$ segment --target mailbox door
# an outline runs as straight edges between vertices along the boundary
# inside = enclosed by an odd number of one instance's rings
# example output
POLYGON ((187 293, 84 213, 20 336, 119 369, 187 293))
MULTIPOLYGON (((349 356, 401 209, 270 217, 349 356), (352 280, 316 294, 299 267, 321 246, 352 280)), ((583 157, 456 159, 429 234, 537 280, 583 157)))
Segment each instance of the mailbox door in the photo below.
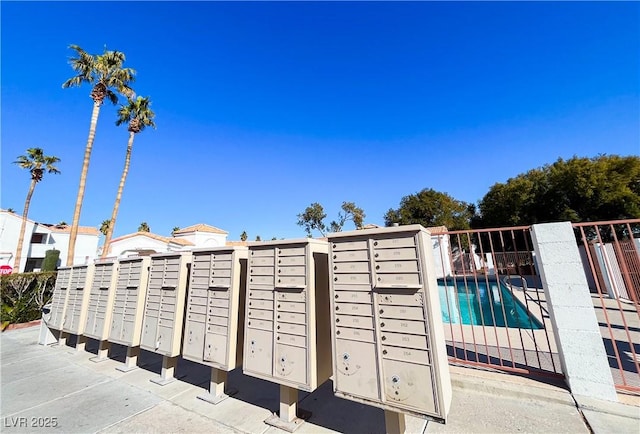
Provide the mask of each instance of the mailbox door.
POLYGON ((271 376, 273 371, 273 332, 251 328, 247 328, 245 334, 244 369, 251 372, 271 376))

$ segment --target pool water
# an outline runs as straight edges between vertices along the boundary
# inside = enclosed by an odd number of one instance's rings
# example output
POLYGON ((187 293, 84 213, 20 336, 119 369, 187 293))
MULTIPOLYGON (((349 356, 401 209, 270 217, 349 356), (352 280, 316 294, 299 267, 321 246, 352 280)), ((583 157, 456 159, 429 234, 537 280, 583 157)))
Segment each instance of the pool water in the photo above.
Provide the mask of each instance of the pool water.
POLYGON ((468 279, 466 285, 463 279, 438 279, 439 292, 443 322, 457 324, 479 325, 531 329, 543 329, 542 324, 530 314, 524 305, 512 295, 509 289, 502 283, 495 280, 487 282, 483 281, 476 282, 468 279))

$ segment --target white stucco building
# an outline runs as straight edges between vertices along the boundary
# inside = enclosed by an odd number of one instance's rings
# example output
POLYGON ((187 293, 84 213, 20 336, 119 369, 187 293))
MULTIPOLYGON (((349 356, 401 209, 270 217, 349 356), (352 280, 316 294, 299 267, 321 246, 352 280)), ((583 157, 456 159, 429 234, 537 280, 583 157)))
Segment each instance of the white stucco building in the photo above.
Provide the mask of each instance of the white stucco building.
POLYGON ((210 225, 202 224, 196 224, 176 231, 172 237, 167 237, 147 232, 138 232, 121 236, 113 239, 110 244, 108 257, 124 257, 139 254, 148 254, 174 251, 187 250, 198 247, 210 247, 225 246, 228 232, 210 225))
MULTIPOLYGON (((60 250, 58 266, 66 264, 70 231, 70 226, 62 226, 40 223, 27 219, 25 238, 22 249, 21 263, 19 267, 19 272, 39 271, 47 250, 60 250)), ((4 268, 14 266, 22 221, 22 216, 0 209, 0 265, 4 268)), ((95 258, 100 234, 97 228, 80 226, 78 231, 74 256, 74 264, 84 264, 92 262, 95 258)))

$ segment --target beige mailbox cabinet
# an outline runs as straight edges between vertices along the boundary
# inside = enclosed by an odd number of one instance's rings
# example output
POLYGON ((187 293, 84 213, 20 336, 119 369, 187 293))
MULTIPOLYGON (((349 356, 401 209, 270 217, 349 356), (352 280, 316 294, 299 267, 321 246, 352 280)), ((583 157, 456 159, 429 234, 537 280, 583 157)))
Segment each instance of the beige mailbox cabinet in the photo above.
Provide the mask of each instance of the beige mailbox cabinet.
POLYGON ((62 267, 58 269, 56 281, 51 300, 49 318, 47 322, 47 326, 52 329, 58 330, 62 330, 62 324, 63 324, 66 307, 71 274, 71 267, 62 267))
POLYGON ((330 323, 327 259, 328 246, 326 242, 312 239, 249 243, 249 256, 245 327, 243 370, 246 374, 281 384, 280 421, 266 419, 268 423, 288 429, 285 425, 294 423, 296 390, 313 391, 331 375, 330 323))
POLYGON ((67 299, 67 306, 65 312, 62 330, 67 333, 78 335, 83 334, 86 321, 87 309, 89 298, 90 286, 93 279, 94 265, 71 266, 71 273, 67 299))
POLYGON ((334 364, 334 391, 337 396, 377 406, 390 411, 430 417, 444 422, 451 402, 451 387, 430 236, 421 225, 404 226, 337 233, 328 236, 330 246, 329 261, 331 289, 332 328, 334 364))
POLYGON ((191 252, 185 253, 167 253, 152 255, 151 260, 146 300, 143 317, 143 323, 141 343, 141 348, 170 357, 178 356, 180 352, 187 278, 187 265, 191 259, 191 252))
POLYGON ((97 261, 94 265, 94 275, 90 290, 84 335, 97 340, 102 341, 107 339, 110 328, 116 285, 118 265, 116 261, 110 260, 108 261, 97 261))

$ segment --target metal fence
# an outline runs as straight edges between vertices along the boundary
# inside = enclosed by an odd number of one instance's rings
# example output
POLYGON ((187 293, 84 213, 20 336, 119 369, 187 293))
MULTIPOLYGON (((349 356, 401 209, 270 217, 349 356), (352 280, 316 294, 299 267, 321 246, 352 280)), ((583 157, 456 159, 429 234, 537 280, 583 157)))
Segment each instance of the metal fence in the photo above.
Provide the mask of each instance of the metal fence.
POLYGON ((432 234, 432 240, 441 305, 450 362, 521 373, 556 376, 562 376, 560 361, 551 326, 544 293, 536 267, 529 227, 508 228, 441 232, 432 234))
POLYGON ((616 388, 621 391, 640 393, 640 219, 600 222, 578 223, 573 225, 600 328, 616 388))

